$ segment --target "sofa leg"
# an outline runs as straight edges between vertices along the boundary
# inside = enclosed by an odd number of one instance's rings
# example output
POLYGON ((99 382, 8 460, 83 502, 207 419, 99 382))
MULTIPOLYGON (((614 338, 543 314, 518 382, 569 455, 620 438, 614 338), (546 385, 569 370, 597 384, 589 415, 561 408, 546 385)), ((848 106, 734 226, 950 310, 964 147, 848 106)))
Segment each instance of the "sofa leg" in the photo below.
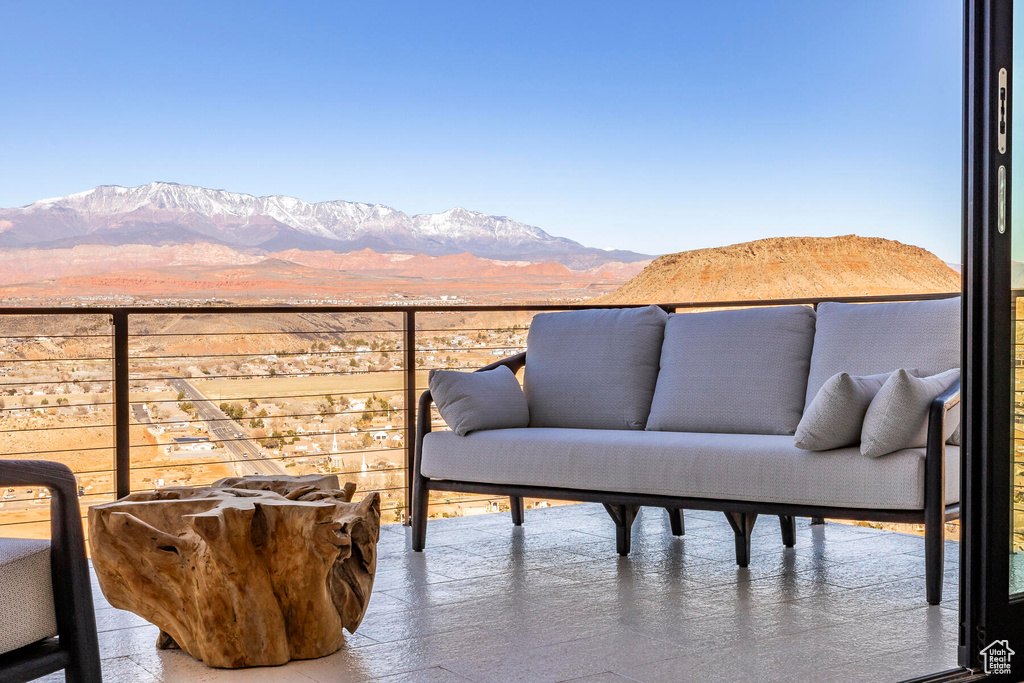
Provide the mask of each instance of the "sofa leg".
POLYGON ((823 517, 812 517, 811 520, 811 524, 812 526, 817 525, 824 525, 825 523, 825 518, 823 517))
POLYGON ((666 508, 669 517, 671 528, 671 532, 673 536, 683 536, 685 532, 684 527, 684 519, 683 510, 680 508, 666 508))
POLYGON ((617 551, 620 556, 626 556, 630 553, 631 539, 631 528, 639 510, 639 506, 603 504, 616 525, 617 551))
POLYGON ((737 565, 741 567, 747 567, 749 563, 751 548, 751 534, 758 515, 755 513, 725 512, 726 517, 734 531, 737 561, 737 565))
POLYGON ((513 524, 516 526, 522 526, 524 522, 524 502, 522 497, 518 496, 509 496, 510 507, 513 524))
POLYGON ((794 548, 796 541, 796 520, 794 516, 784 516, 780 515, 779 518, 784 546, 788 548, 794 548))
POLYGON ((940 605, 942 598, 944 571, 944 519, 943 523, 930 525, 926 523, 925 536, 926 594, 927 602, 931 605, 940 605))
POLYGON ((411 519, 412 549, 418 553, 425 548, 425 539, 428 516, 428 501, 429 493, 426 487, 424 478, 416 477, 413 483, 411 519))

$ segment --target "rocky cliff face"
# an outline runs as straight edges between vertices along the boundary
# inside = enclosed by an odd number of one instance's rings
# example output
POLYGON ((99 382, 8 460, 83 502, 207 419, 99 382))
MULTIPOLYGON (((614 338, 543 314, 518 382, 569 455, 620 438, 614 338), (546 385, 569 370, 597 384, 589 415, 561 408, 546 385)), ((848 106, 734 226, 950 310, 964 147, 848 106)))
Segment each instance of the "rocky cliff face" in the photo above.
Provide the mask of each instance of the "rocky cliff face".
POLYGON ((662 256, 656 259, 639 274, 617 290, 599 300, 603 303, 625 303, 747 300, 807 297, 872 295, 960 291, 960 275, 937 257, 924 249, 890 240, 847 235, 833 238, 791 237, 773 238, 722 247, 696 250, 662 256))

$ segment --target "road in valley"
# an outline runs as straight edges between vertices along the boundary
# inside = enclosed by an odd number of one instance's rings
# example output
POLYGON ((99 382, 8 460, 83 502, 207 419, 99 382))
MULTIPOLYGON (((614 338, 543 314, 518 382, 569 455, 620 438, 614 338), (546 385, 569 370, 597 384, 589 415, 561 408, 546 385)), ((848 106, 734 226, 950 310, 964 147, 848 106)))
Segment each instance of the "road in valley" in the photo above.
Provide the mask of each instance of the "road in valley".
POLYGON ((199 418, 205 421, 212 441, 221 443, 226 448, 222 457, 232 465, 237 475, 265 474, 288 475, 286 469, 277 461, 261 454, 259 446, 239 431, 237 424, 215 404, 184 378, 170 380, 171 387, 185 395, 186 399, 194 405, 199 418))

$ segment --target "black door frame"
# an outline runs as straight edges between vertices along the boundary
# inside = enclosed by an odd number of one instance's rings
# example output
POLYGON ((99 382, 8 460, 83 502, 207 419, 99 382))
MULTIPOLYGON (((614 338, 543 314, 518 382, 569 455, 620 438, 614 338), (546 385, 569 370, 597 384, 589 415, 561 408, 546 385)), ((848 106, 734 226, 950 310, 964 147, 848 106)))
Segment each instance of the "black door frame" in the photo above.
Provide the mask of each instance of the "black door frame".
POLYGON ((965 0, 963 199, 963 412, 961 559, 961 623, 959 664, 977 671, 985 670, 981 651, 994 641, 1006 639, 1017 656, 1007 680, 1024 679, 1024 600, 1010 600, 1009 589, 1013 439, 1014 341, 1011 283, 1011 201, 1012 105, 1007 112, 1006 148, 999 150, 997 135, 1000 69, 1007 69, 1007 101, 1012 104, 1012 66, 1013 0, 965 0), (1005 233, 997 230, 999 167, 1005 170, 1005 233))

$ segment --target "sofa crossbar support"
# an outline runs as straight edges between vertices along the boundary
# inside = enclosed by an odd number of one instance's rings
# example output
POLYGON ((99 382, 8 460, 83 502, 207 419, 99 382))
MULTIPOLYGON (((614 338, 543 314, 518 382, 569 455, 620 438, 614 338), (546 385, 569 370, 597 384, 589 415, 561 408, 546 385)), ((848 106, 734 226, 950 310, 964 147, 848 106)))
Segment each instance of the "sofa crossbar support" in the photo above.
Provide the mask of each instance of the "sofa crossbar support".
MULTIPOLYGON (((424 478, 423 485, 428 490, 452 492, 485 494, 493 496, 509 496, 516 495, 529 498, 584 502, 638 505, 644 507, 666 508, 671 507, 689 510, 754 512, 767 515, 786 515, 800 517, 826 516, 834 519, 924 524, 924 510, 916 510, 849 508, 697 498, 690 498, 552 487, 500 484, 424 478)), ((957 519, 958 504, 947 506, 947 519, 957 519)))

